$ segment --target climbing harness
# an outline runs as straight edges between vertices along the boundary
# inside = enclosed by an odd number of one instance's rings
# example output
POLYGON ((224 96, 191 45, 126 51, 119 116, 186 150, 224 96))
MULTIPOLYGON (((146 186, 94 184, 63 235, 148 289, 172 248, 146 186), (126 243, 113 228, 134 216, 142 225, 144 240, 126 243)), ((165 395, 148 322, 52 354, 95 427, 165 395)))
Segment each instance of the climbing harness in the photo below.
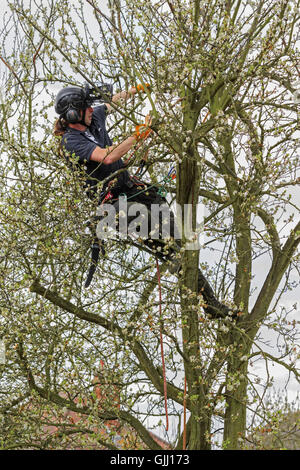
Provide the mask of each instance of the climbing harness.
POLYGON ((158 192, 162 197, 166 197, 168 191, 165 185, 173 181, 176 177, 176 170, 174 166, 172 166, 167 175, 163 178, 162 182, 159 183, 160 187, 158 191, 158 192))
MULTIPOLYGON (((130 176, 130 180, 135 186, 139 190, 129 197, 125 192, 118 195, 125 197, 128 201, 154 188, 158 188, 157 193, 162 197, 166 197, 168 191, 165 184, 172 182, 176 177, 176 172, 175 167, 171 167, 167 175, 160 182, 152 184, 153 185, 146 184, 141 181, 135 176, 130 176)), ((100 250, 105 256, 104 241, 98 239, 94 229, 94 238, 93 243, 91 249, 91 263, 85 284, 85 288, 88 288, 91 282, 96 269, 99 258, 100 250)), ((101 205, 108 202, 113 200, 114 198, 112 190, 109 186, 106 193, 102 197, 101 205)), ((99 221, 99 217, 94 217, 94 222, 99 221)))

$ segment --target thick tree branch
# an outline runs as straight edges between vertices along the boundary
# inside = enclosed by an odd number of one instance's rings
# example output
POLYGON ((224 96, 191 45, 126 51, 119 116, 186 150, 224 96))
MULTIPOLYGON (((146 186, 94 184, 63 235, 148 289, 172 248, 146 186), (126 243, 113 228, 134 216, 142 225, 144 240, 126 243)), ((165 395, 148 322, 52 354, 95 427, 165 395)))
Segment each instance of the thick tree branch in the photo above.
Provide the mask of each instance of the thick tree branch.
MULTIPOLYGON (((27 360, 22 341, 18 341, 17 350, 22 367, 27 377, 28 384, 31 391, 33 391, 46 400, 54 403, 62 407, 64 407, 79 414, 86 415, 90 415, 92 411, 88 406, 79 406, 75 403, 50 390, 41 387, 37 385, 34 377, 27 360)), ((135 428, 146 444, 152 449, 162 449, 151 436, 145 427, 141 423, 141 422, 128 412, 120 410, 98 412, 97 415, 101 420, 107 421, 119 419, 123 420, 135 428)))
MULTIPOLYGON (((43 287, 35 280, 31 285, 30 290, 42 296, 47 299, 53 304, 74 315, 79 318, 88 322, 96 324, 111 332, 115 332, 124 341, 130 342, 131 349, 138 359, 141 367, 155 387, 162 393, 163 391, 163 381, 161 376, 148 357, 140 343, 127 332, 126 333, 114 322, 112 322, 98 315, 88 312, 81 307, 76 306, 70 302, 64 299, 57 293, 43 287)), ((180 399, 181 390, 168 382, 168 396, 182 405, 182 399, 180 399)))
POLYGON ((273 217, 269 214, 263 209, 257 206, 256 210, 258 215, 263 221, 265 225, 267 231, 270 237, 273 255, 273 259, 279 254, 281 250, 280 245, 280 240, 274 221, 273 217))
POLYGON ((259 322, 262 321, 266 314, 269 306, 272 300, 276 290, 300 242, 300 220, 291 232, 289 237, 281 250, 273 260, 272 265, 251 312, 249 319, 253 328, 252 336, 256 334, 256 332, 259 327, 259 322))

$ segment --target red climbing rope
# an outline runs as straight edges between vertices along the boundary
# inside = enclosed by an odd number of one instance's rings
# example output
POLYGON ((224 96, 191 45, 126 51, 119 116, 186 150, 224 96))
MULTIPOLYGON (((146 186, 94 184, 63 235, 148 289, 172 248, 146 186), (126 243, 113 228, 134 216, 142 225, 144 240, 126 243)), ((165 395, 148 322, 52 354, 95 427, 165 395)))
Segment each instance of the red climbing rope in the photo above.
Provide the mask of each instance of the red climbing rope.
POLYGON ((166 375, 165 366, 164 353, 163 344, 162 323, 162 310, 161 306, 162 302, 161 289, 160 275, 158 259, 156 257, 157 276, 158 280, 159 294, 159 304, 160 326, 160 341, 161 349, 162 367, 163 371, 164 391, 165 410, 166 416, 166 431, 168 431, 168 418, 167 397, 167 386, 166 375))

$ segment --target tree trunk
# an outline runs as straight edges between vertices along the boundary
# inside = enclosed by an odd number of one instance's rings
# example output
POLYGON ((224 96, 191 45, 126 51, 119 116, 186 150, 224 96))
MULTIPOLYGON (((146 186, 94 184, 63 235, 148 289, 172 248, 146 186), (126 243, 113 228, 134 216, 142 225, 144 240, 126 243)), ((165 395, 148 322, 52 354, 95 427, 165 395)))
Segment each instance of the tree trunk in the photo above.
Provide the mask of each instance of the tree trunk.
POLYGON ((224 425, 224 437, 223 444, 225 449, 236 450, 240 447, 239 439, 244 437, 246 428, 247 392, 247 378, 248 360, 245 358, 248 356, 251 345, 245 344, 245 338, 242 338, 240 334, 237 334, 234 339, 235 349, 230 355, 228 359, 227 372, 226 397, 226 407, 224 425))
MULTIPOLYGON (((191 209, 192 231, 196 230, 196 218, 199 189, 199 166, 197 165, 198 157, 197 149, 193 141, 187 142, 188 131, 194 131, 200 112, 193 107, 194 96, 189 89, 185 89, 183 107, 183 127, 187 133, 182 137, 186 144, 182 146, 183 160, 178 166, 177 193, 177 202, 182 210, 182 241, 184 246, 186 241, 184 227, 189 221, 185 220, 184 207, 187 203, 191 209), (188 154, 188 159, 184 154, 188 154)), ((182 272, 179 278, 181 297, 181 309, 183 330, 183 348, 186 358, 195 358, 200 362, 199 339, 199 323, 197 309, 199 300, 197 296, 198 290, 199 249, 185 250, 182 260, 182 272)), ((204 387, 200 385, 198 372, 193 366, 192 361, 185 364, 185 371, 187 383, 187 394, 193 398, 190 408, 191 415, 189 421, 187 441, 187 449, 192 450, 210 449, 210 445, 207 439, 210 429, 210 418, 203 412, 206 401, 206 395, 204 387)))

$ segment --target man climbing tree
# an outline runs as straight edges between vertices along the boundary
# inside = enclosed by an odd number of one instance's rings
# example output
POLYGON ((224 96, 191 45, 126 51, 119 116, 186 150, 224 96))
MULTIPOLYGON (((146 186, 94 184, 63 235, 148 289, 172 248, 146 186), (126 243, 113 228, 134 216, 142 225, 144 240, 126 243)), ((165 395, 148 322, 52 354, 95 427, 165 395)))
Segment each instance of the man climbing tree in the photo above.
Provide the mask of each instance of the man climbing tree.
MULTIPOLYGON (((111 104, 107 102, 93 109, 92 105, 99 97, 93 98, 92 94, 93 88, 69 87, 61 90, 56 97, 55 110, 60 116, 55 125, 54 134, 62 137, 60 148, 69 162, 73 160, 74 164, 84 167, 84 181, 88 197, 99 197, 100 204, 109 202, 115 206, 119 217, 119 203, 118 199, 120 195, 126 195, 127 218, 129 222, 127 201, 139 202, 145 206, 149 214, 149 222, 153 221, 151 214, 153 206, 165 203, 165 199, 160 194, 159 188, 145 183, 136 178, 130 176, 122 159, 137 142, 148 138, 151 134, 150 121, 146 121, 145 125, 138 125, 134 134, 119 144, 114 146, 106 129, 106 114, 113 109, 111 104), (99 184, 105 180, 105 184, 101 186, 100 197, 98 192, 99 184)), ((172 211, 167 213, 170 219, 169 234, 169 239, 153 238, 149 233, 144 243, 151 247, 157 256, 166 253, 162 259, 169 261, 171 272, 178 272, 181 267, 180 260, 175 256, 180 249, 179 235, 172 211)), ((227 315, 233 316, 233 312, 215 298, 212 288, 199 268, 198 277, 198 290, 203 296, 205 301, 204 309, 212 318, 223 318, 227 315)), ((126 92, 122 92, 110 97, 103 92, 104 97, 110 98, 112 104, 117 103, 121 100, 127 100, 139 91, 144 91, 144 86, 140 84, 126 92)), ((93 274, 100 247, 96 239, 93 248, 93 264, 91 268, 93 274)), ((162 226, 164 216, 160 215, 159 219, 153 223, 162 226)), ((89 274, 86 286, 90 284, 92 275, 89 274)), ((162 227, 159 232, 162 237, 162 227)))

